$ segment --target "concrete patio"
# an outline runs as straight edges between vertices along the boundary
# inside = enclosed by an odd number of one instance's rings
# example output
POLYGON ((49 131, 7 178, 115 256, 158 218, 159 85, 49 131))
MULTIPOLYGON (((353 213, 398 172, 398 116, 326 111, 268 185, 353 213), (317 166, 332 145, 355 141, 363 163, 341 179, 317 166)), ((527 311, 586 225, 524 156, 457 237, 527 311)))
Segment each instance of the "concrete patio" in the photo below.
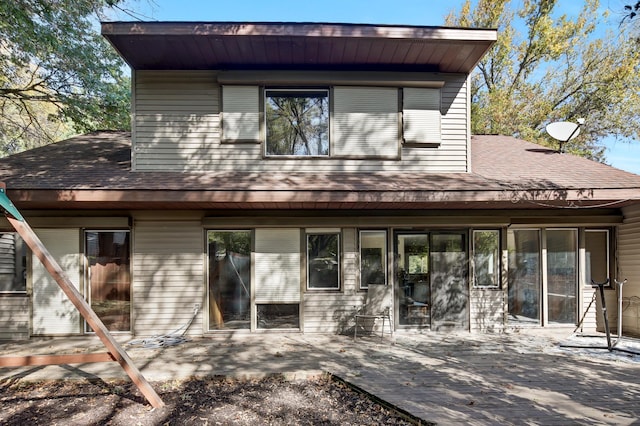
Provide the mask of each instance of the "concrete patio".
MULTIPOLYGON (((126 347, 135 364, 150 382, 198 376, 218 375, 238 377, 255 377, 281 373, 293 380, 329 373, 427 423, 454 424, 636 424, 640 421, 640 357, 628 353, 564 348, 560 347, 558 337, 568 336, 564 331, 549 333, 532 330, 505 334, 437 333, 410 334, 396 333, 392 338, 366 337, 355 341, 349 336, 298 334, 227 335, 195 340, 174 346, 159 348, 126 347)), ((81 378, 98 376, 103 379, 128 377, 115 362, 96 364, 9 368, 0 369, 1 381, 81 378)), ((59 339, 34 339, 29 342, 9 342, 0 344, 0 355, 102 352, 104 348, 96 337, 59 339)))

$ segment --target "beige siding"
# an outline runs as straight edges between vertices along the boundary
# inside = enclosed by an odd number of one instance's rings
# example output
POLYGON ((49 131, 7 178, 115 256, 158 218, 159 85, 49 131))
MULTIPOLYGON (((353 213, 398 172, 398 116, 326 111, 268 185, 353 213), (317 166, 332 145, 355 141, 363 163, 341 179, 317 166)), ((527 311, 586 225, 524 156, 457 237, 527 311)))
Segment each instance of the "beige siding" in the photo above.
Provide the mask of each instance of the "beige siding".
MULTIPOLYGON (((192 318, 196 302, 202 306, 205 280, 204 273, 204 233, 200 221, 136 221, 133 236, 133 332, 140 336, 163 334, 173 331, 187 323, 192 318)), ((203 333, 201 310, 188 330, 188 335, 199 335, 203 333)))
POLYGON ((304 296, 304 333, 347 333, 352 332, 354 323, 355 306, 362 306, 365 296, 365 292, 347 294, 348 293, 311 292, 307 292, 304 296))
MULTIPOLYGON (((598 318, 601 318, 601 310, 597 308, 600 304, 599 297, 595 289, 585 286, 582 290, 583 297, 582 298, 582 308, 581 306, 579 321, 582 319, 582 323, 580 329, 581 332, 592 333, 597 330, 598 324, 602 323, 602 320, 598 321, 598 318), (593 298, 597 296, 597 300, 593 298)), ((610 314, 614 310, 609 310, 610 314)), ((602 327, 600 331, 603 331, 602 327)))
POLYGON ((300 229, 257 229, 255 233, 255 303, 300 303, 300 266, 301 262, 300 243, 300 229))
POLYGON ((2 295, 0 298, 0 340, 20 340, 29 338, 29 318, 30 314, 29 303, 29 298, 25 295, 18 296, 10 295, 2 295))
MULTIPOLYGON (((263 158, 262 144, 250 143, 229 144, 221 143, 220 120, 220 88, 216 82, 216 73, 211 71, 136 71, 133 133, 134 137, 133 161, 135 170, 209 171, 214 170, 269 172, 302 170, 313 172, 348 171, 359 172, 385 171, 406 172, 467 172, 468 146, 469 136, 467 130, 467 91, 465 75, 437 75, 446 82, 441 91, 441 116, 442 141, 438 147, 405 147, 401 149, 401 160, 391 159, 301 159, 263 158)), ((390 142, 397 146, 397 136, 390 142)))
POLYGON ((398 157, 399 138, 398 90, 394 88, 346 87, 335 87, 333 93, 332 135, 333 139, 331 155, 342 156, 354 156, 362 158, 371 157, 398 157))
POLYGON ((617 243, 618 249, 618 266, 619 268, 618 279, 622 280, 627 278, 628 282, 623 287, 623 300, 624 300, 622 316, 623 318, 623 333, 627 334, 640 335, 640 232, 640 205, 623 209, 624 221, 619 227, 617 243))
POLYGON ((222 119, 223 127, 223 140, 259 141, 260 133, 260 124, 259 101, 260 91, 258 86, 223 86, 223 115, 222 119))
POLYGON ((212 166, 211 160, 220 144, 219 87, 215 82, 216 76, 214 72, 206 71, 136 71, 134 82, 135 97, 133 122, 134 144, 132 152, 133 165, 136 170, 172 170, 205 169, 212 166))
POLYGON ((364 303, 366 292, 357 291, 358 281, 358 270, 357 233, 355 228, 343 228, 342 233, 342 246, 343 254, 342 258, 343 266, 342 287, 340 292, 333 292, 307 291, 304 295, 304 332, 316 332, 343 333, 352 330, 356 307, 364 303))
MULTIPOLYGON (((34 257, 32 261, 32 285, 33 335, 56 335, 77 334, 82 332, 80 313, 38 259, 34 257)), ((45 246, 77 289, 81 291, 81 256, 79 250, 79 229, 70 228, 68 229, 35 229, 36 233, 45 246)))
POLYGON ((499 332, 503 331, 505 326, 504 319, 505 312, 507 309, 507 305, 505 297, 505 292, 500 290, 476 289, 472 289, 470 293, 470 327, 471 331, 493 332, 499 332))
POLYGON ((441 100, 440 89, 428 88, 407 88, 403 90, 403 132, 405 142, 412 143, 435 143, 439 144, 441 140, 441 100))

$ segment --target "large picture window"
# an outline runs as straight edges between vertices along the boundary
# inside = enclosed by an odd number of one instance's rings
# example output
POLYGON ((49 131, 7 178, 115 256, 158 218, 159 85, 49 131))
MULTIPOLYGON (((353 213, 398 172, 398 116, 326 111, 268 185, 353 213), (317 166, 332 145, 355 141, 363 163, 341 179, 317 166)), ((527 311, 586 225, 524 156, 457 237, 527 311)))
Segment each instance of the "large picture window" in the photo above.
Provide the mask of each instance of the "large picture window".
POLYGON ((327 89, 265 89, 266 138, 265 151, 267 156, 329 156, 329 98, 327 89))
POLYGON ((312 234, 307 234, 307 280, 309 289, 315 289, 336 290, 340 288, 340 242, 339 233, 314 233, 312 234))

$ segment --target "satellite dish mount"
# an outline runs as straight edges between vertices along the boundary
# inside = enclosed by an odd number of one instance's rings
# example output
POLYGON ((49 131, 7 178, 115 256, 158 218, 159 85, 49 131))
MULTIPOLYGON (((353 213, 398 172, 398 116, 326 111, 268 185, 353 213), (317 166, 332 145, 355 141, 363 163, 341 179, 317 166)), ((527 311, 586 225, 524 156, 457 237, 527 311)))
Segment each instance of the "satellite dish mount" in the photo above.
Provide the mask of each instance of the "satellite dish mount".
POLYGON ((564 145, 572 139, 578 136, 580 132, 580 128, 585 122, 585 118, 578 118, 577 123, 567 122, 557 122, 551 123, 546 126, 546 130, 548 134, 559 142, 559 146, 558 153, 564 153, 564 145))

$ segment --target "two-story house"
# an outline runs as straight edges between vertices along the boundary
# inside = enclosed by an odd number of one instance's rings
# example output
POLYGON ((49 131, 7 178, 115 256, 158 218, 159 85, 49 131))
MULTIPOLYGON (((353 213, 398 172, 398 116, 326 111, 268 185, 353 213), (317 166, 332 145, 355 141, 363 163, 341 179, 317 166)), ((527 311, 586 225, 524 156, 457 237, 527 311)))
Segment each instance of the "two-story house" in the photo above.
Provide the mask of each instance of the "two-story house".
MULTIPOLYGON (((595 330, 598 319, 590 281, 628 278, 627 295, 640 295, 640 176, 505 136, 471 136, 469 73, 496 40, 497 31, 488 29, 301 23, 245 23, 103 22, 101 31, 132 69, 132 131, 87 134, 0 160, 0 175, 8 194, 110 330, 141 336, 166 333, 188 322, 198 307, 188 335, 278 330, 337 333, 353 329, 354 306, 363 305, 369 286, 386 286, 394 330, 503 330, 508 327, 574 326, 582 321, 585 328, 595 330)), ((83 334, 91 331, 38 261, 32 258, 5 221, 0 248, 0 337, 83 334)), ((640 333, 636 306, 624 311, 625 331, 640 333)), ((608 302, 615 306, 616 288, 607 289, 608 302)))

